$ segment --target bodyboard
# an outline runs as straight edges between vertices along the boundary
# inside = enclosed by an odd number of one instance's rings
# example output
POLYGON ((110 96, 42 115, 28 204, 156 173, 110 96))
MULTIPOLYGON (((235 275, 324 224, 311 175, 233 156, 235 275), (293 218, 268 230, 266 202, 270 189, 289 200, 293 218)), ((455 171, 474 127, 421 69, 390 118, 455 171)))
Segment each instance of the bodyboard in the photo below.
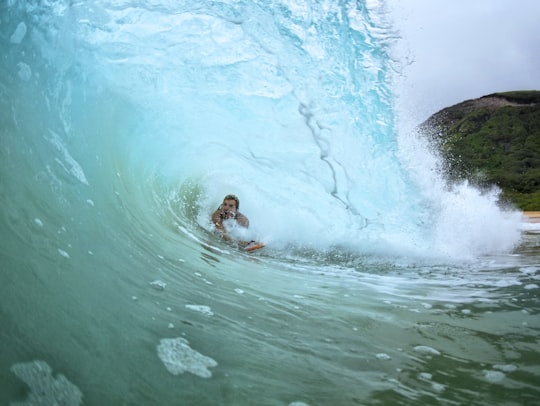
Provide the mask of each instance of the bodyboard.
POLYGON ((259 242, 255 241, 251 241, 251 242, 247 244, 244 248, 245 251, 250 252, 257 250, 264 247, 265 246, 264 243, 259 242))

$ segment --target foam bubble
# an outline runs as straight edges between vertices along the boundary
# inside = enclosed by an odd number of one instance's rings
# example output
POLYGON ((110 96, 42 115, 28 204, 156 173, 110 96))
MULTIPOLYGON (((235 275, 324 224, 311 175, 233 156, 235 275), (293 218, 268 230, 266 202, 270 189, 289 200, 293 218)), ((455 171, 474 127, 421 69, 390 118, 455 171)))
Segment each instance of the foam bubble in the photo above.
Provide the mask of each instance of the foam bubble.
POLYGON ((188 341, 180 337, 173 339, 161 339, 160 343, 157 347, 158 356, 164 364, 167 369, 171 374, 176 375, 188 372, 203 378, 208 378, 212 376, 211 372, 207 369, 218 365, 216 361, 209 357, 205 356, 190 348, 188 341))

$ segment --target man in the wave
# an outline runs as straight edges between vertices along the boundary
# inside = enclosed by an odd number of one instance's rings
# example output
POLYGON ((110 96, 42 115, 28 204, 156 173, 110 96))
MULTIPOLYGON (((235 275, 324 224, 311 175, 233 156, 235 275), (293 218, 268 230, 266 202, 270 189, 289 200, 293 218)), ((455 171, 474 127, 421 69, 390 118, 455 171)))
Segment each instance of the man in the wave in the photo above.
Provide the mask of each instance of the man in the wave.
POLYGON ((227 232, 223 223, 224 220, 232 219, 236 221, 240 226, 247 228, 249 227, 249 221, 247 217, 238 211, 239 209, 239 199, 234 195, 230 194, 224 197, 223 202, 216 211, 212 214, 212 221, 215 225, 216 229, 225 240, 231 240, 231 237, 227 235, 227 232))
POLYGON ((253 251, 261 248, 265 246, 263 243, 252 240, 250 241, 236 240, 229 235, 223 222, 232 220, 241 227, 247 229, 249 226, 249 221, 247 217, 238 211, 239 207, 239 199, 234 195, 230 194, 225 196, 222 203, 212 216, 212 222, 214 223, 216 230, 223 239, 227 241, 233 241, 245 250, 248 251, 253 251))

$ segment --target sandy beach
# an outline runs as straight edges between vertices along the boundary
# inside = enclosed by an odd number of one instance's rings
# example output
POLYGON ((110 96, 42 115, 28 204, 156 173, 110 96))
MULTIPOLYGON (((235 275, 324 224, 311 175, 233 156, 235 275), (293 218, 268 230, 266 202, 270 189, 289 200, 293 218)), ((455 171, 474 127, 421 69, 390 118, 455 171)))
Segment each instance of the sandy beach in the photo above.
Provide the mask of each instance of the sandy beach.
POLYGON ((523 212, 523 214, 527 221, 531 223, 540 223, 540 211, 525 211, 527 212, 523 212))

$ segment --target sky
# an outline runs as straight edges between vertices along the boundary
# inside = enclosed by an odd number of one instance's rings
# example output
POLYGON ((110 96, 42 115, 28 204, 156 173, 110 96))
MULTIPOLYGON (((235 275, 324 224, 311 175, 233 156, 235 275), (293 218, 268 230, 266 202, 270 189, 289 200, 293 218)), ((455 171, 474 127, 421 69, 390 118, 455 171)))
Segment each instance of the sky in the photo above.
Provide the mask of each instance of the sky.
POLYGON ((422 121, 443 108, 471 99, 497 92, 517 90, 540 90, 540 0, 386 0, 390 10, 390 17, 401 37, 398 55, 405 62, 401 69, 403 74, 397 87, 399 106, 409 114, 422 121))

